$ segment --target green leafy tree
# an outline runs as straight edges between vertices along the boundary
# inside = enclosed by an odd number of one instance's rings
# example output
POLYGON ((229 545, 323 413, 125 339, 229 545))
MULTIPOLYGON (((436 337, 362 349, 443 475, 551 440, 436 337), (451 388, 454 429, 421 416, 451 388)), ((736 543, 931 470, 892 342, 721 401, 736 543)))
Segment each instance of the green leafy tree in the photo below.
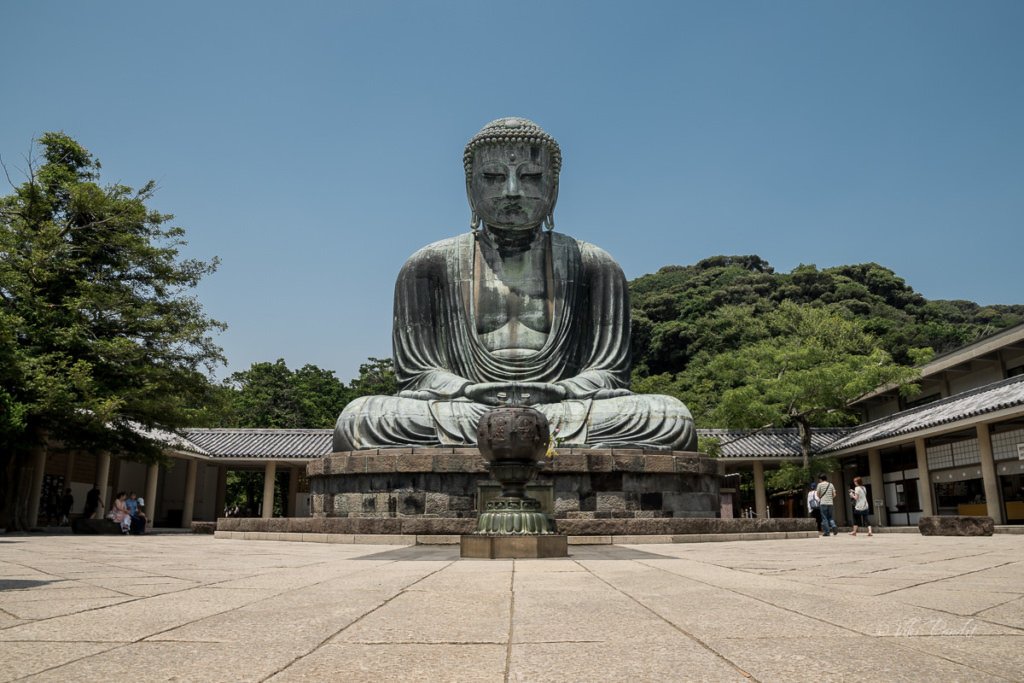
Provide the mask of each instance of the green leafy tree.
POLYGON ((99 185, 100 163, 82 146, 64 133, 45 133, 38 141, 43 159, 28 158, 25 181, 0 200, 0 411, 0 462, 4 475, 1 523, 9 529, 24 526, 25 502, 18 493, 28 453, 55 438, 72 447, 104 450, 141 460, 160 458, 161 445, 141 435, 135 426, 173 430, 192 423, 209 387, 208 375, 224 358, 210 335, 224 326, 206 316, 191 291, 218 263, 180 258, 184 230, 166 225, 173 217, 146 207, 156 191, 152 181, 135 190, 123 184, 99 185))
POLYGON ((863 323, 834 308, 805 306, 784 301, 775 312, 751 323, 765 327, 764 337, 737 350, 719 353, 685 374, 683 384, 698 392, 717 396, 718 400, 707 416, 709 422, 718 426, 737 428, 797 427, 800 435, 804 469, 809 466, 812 426, 835 426, 855 423, 855 417, 846 409, 850 401, 878 386, 891 383, 906 385, 918 377, 918 370, 896 364, 874 336, 864 330, 863 323))
POLYGON ((351 398, 351 391, 330 371, 308 364, 297 370, 290 370, 282 358, 273 363, 267 362, 255 363, 247 370, 232 374, 227 385, 233 389, 223 421, 224 426, 270 428, 331 428, 343 407, 351 398))
POLYGON ((359 375, 346 386, 331 371, 309 364, 292 371, 282 358, 274 362, 255 362, 249 369, 232 374, 224 385, 216 389, 206 405, 220 406, 213 409, 219 413, 215 423, 223 427, 282 428, 331 428, 347 403, 358 396, 369 395, 392 395, 398 391, 392 360, 371 357, 359 367, 359 375))
POLYGON ((765 477, 765 485, 768 490, 782 492, 803 489, 815 481, 817 473, 835 471, 839 469, 839 462, 834 458, 827 458, 819 457, 809 466, 799 466, 791 462, 783 462, 779 468, 766 472, 765 477))
POLYGON ((349 388, 353 393, 352 398, 368 395, 395 395, 398 391, 398 387, 392 359, 388 358, 383 358, 370 357, 366 362, 360 365, 358 377, 350 383, 349 388))
POLYGON ((720 438, 716 437, 698 436, 698 451, 710 457, 720 457, 722 444, 720 438))

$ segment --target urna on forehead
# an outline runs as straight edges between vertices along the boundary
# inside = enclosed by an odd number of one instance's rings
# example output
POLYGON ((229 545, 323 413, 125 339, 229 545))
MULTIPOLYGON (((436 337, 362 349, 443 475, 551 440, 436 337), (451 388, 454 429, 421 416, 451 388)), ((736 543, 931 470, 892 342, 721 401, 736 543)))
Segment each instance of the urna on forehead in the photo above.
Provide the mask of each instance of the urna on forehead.
POLYGON ((553 169, 556 174, 560 172, 562 157, 557 141, 534 122, 521 117, 503 117, 488 123, 467 143, 464 154, 464 163, 467 179, 471 178, 474 152, 479 148, 486 145, 504 145, 517 144, 540 145, 546 148, 550 153, 553 169))

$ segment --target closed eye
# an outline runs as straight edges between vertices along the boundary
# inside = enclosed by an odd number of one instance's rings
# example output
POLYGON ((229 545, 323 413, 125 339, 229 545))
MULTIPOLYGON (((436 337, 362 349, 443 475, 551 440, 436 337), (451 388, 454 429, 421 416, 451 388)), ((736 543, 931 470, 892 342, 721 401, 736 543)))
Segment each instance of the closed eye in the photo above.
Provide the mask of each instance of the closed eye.
POLYGON ((484 172, 482 175, 484 179, 490 182, 503 182, 506 178, 505 174, 499 173, 494 173, 484 172))
POLYGON ((541 180, 543 176, 543 174, 539 172, 534 173, 524 173, 520 176, 524 180, 528 180, 537 182, 541 180))

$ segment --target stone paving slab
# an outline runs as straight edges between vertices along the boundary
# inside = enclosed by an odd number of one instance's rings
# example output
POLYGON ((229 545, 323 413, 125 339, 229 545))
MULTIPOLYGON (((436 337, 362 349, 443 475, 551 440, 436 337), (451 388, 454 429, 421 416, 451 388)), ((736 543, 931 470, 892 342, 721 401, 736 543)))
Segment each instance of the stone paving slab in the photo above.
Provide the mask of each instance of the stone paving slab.
POLYGON ((1004 669, 1006 677, 992 675, 979 666, 948 661, 941 653, 932 654, 911 649, 902 644, 855 636, 819 636, 810 633, 804 639, 764 639, 732 638, 709 641, 709 646, 740 667, 746 667, 757 680, 784 681, 807 680, 807 672, 813 672, 812 679, 820 681, 874 681, 917 683, 924 681, 960 681, 976 683, 1012 680, 1020 674, 1004 669))
POLYGON ((58 667, 44 670, 26 680, 66 683, 70 681, 122 681, 130 678, 145 682, 170 681, 261 681, 288 666, 307 653, 308 648, 282 645, 275 646, 261 645, 258 651, 226 648, 221 643, 167 642, 151 642, 144 641, 124 644, 93 656, 83 657, 58 667))
POLYGON ((732 663, 709 648, 697 646, 682 633, 674 637, 645 640, 516 644, 510 652, 508 681, 558 681, 569 683, 585 681, 704 681, 743 682, 753 680, 732 663))
POLYGON ((977 614, 978 617, 983 618, 991 622, 998 623, 1020 630, 1024 630, 1024 598, 1018 598, 1014 600, 981 612, 977 614))
POLYGON ((128 601, 131 599, 124 597, 100 599, 70 599, 60 595, 57 599, 34 596, 30 599, 20 600, 11 599, 13 594, 0 595, 0 609, 19 619, 31 621, 36 621, 64 615, 70 611, 81 612, 86 612, 128 601))
POLYGON ((1004 534, 971 539, 883 533, 874 537, 784 539, 743 542, 570 546, 570 558, 535 560, 461 560, 456 546, 340 543, 293 543, 216 539, 207 535, 155 535, 150 537, 0 536, 0 680, 81 681, 139 680, 254 681, 332 680, 359 681, 547 681, 610 680, 793 681, 813 676, 815 681, 1020 681, 1024 674, 1024 536, 1004 534))
POLYGON ((390 644, 332 643, 325 645, 268 680, 277 683, 300 680, 319 681, 347 681, 375 683, 381 681, 449 681, 463 683, 503 681, 508 649, 504 645, 480 643, 452 644, 396 643, 390 644))
POLYGON ((0 655, 2 662, 2 670, 0 676, 4 680, 16 680, 47 670, 52 670, 65 663, 86 659, 91 656, 119 647, 115 644, 83 642, 49 643, 43 648, 38 642, 26 641, 27 642, 4 643, 0 655))

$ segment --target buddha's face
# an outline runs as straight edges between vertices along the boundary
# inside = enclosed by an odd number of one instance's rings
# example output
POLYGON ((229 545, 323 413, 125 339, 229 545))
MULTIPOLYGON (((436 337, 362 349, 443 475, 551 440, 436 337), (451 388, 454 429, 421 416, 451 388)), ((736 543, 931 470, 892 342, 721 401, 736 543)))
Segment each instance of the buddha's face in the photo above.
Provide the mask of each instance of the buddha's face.
POLYGON ((469 191, 471 204, 477 215, 488 226, 505 229, 533 229, 539 226, 554 206, 557 196, 557 178, 553 168, 550 152, 544 145, 524 143, 485 145, 474 151, 472 173, 469 191))

